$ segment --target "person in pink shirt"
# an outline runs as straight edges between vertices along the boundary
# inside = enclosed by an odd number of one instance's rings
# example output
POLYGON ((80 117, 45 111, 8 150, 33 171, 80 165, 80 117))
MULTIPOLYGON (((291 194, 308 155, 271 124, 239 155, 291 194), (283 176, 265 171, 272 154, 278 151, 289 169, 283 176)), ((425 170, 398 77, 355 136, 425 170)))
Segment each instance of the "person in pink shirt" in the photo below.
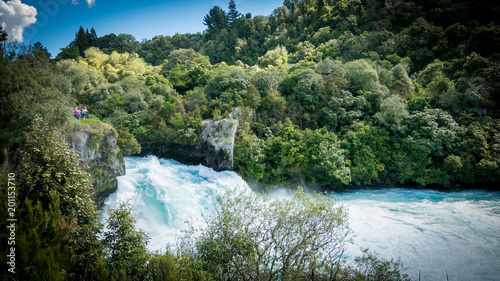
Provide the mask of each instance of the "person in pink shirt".
POLYGON ((74 110, 74 117, 77 119, 79 119, 79 115, 80 111, 77 106, 74 110))

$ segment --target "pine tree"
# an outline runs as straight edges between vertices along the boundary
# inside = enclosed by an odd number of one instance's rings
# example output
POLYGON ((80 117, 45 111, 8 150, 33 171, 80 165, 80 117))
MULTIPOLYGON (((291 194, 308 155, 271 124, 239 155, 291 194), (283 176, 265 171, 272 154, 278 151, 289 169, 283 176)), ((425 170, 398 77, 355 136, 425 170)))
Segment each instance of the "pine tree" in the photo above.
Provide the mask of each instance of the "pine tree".
POLYGON ((4 30, 2 25, 0 23, 0 43, 4 43, 0 45, 0 56, 3 56, 3 54, 5 46, 5 42, 7 41, 7 37, 8 35, 6 31, 4 30))
POLYGON ((234 1, 235 0, 230 0, 229 5, 229 12, 227 13, 228 23, 231 25, 233 21, 241 16, 241 15, 236 9, 236 5, 234 1))
POLYGON ((96 32, 94 28, 91 28, 89 35, 89 45, 95 47, 99 46, 98 45, 98 38, 96 34, 96 32))
POLYGON ((7 39, 7 32, 4 30, 2 25, 0 25, 0 42, 6 41, 7 39))
POLYGON ((86 33, 82 26, 81 25, 78 31, 75 35, 74 46, 75 44, 78 48, 80 53, 80 56, 83 56, 84 52, 89 46, 89 39, 88 35, 89 33, 87 29, 86 33))
POLYGON ((212 7, 209 12, 203 19, 203 24, 207 26, 209 32, 215 31, 219 31, 227 27, 228 21, 227 16, 224 10, 217 6, 212 7))

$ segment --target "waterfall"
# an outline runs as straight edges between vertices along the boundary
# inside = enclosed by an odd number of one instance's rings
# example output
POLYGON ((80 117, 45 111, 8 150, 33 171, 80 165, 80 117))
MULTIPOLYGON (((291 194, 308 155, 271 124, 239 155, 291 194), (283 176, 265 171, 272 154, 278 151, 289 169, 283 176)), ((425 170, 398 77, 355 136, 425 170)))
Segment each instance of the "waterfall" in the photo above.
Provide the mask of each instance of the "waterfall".
MULTIPOLYGON (((361 254, 361 248, 367 248, 376 252, 384 259, 401 258, 411 278, 417 280, 420 272, 423 280, 446 280, 446 271, 452 280, 496 280, 500 274, 500 192, 474 190, 451 192, 441 192, 423 189, 364 189, 329 195, 337 197, 337 203, 348 206, 349 223, 353 233, 354 244, 349 246, 345 255, 348 261, 361 254)), ((126 158, 126 175, 118 178, 118 190, 108 197, 102 210, 102 222, 106 220, 109 208, 114 208, 120 201, 128 201, 133 209, 133 214, 137 221, 137 227, 143 229, 150 237, 149 250, 162 250, 169 243, 175 243, 178 236, 188 225, 187 221, 196 226, 204 213, 209 212, 215 201, 216 195, 226 192, 238 192, 250 190, 244 180, 233 171, 217 172, 201 165, 194 166, 184 165, 172 160, 160 159, 153 156, 143 158, 133 157, 126 158)), ((277 190, 269 196, 291 196, 290 191, 277 190)))

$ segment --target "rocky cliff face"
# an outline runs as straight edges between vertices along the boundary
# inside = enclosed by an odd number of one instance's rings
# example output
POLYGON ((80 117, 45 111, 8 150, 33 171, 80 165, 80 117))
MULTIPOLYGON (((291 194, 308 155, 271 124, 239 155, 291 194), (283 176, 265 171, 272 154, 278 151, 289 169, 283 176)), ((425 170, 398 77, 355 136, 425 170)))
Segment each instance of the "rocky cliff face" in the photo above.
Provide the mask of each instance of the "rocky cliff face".
POLYGON ((119 153, 119 149, 116 143, 117 137, 116 131, 110 126, 104 124, 100 124, 96 126, 87 126, 82 130, 65 137, 72 149, 79 153, 79 157, 81 162, 88 166, 88 170, 92 177, 92 183, 94 187, 92 192, 92 196, 100 206, 108 195, 116 190, 117 186, 117 176, 125 175, 125 164, 123 158, 119 153))
POLYGON ((233 112, 227 117, 218 121, 206 120, 202 122, 203 125, 199 137, 201 146, 180 144, 169 142, 158 144, 148 145, 142 144, 142 155, 152 154, 158 156, 177 160, 186 164, 203 164, 216 170, 231 170, 235 167, 233 159, 235 138, 239 122, 238 118, 240 114, 239 108, 235 108, 233 112))
POLYGON ((233 156, 234 154, 234 145, 235 137, 239 122, 237 118, 239 111, 237 107, 227 118, 217 121, 209 121, 204 124, 201 131, 200 138, 202 144, 204 156, 204 162, 209 166, 217 170, 232 170, 234 166, 233 156))

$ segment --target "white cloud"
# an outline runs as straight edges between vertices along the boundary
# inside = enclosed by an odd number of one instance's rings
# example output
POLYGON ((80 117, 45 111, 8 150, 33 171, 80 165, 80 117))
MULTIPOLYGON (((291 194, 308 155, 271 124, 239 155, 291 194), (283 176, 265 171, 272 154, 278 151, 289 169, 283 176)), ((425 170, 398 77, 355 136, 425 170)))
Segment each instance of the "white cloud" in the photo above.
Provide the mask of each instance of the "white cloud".
MULTIPOLYGON (((95 0, 85 0, 88 6, 91 7, 95 5, 95 0)), ((72 0, 72 5, 75 5, 79 4, 79 0, 72 0)))
POLYGON ((0 23, 8 33, 8 37, 9 41, 14 42, 23 42, 23 32, 26 27, 36 22, 37 11, 34 7, 24 4, 19 0, 13 0, 6 2, 0 0, 0 23))

